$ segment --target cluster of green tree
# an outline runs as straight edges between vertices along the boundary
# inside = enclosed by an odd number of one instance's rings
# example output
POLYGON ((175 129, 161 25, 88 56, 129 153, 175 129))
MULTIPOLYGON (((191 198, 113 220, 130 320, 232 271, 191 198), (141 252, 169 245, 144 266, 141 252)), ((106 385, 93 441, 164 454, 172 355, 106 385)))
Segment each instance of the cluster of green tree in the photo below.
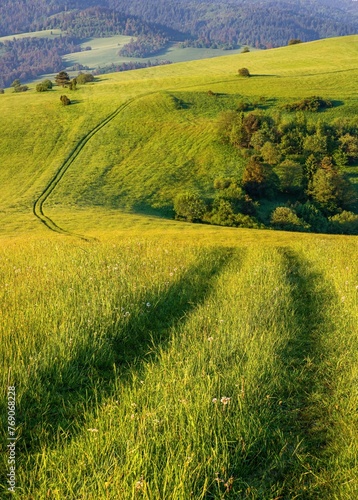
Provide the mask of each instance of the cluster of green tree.
POLYGON ((100 67, 94 70, 93 73, 95 75, 107 74, 109 73, 126 71, 151 67, 165 65, 173 63, 168 60, 160 60, 156 59, 155 61, 147 61, 143 62, 133 61, 117 64, 112 64, 104 67, 100 67))
POLYGON ((76 43, 74 39, 69 37, 60 37, 55 40, 44 38, 23 38, 3 42, 0 46, 3 50, 0 59, 0 86, 4 87, 9 86, 14 79, 28 80, 35 78, 39 75, 59 71, 63 65, 61 56, 68 53, 80 51, 80 47, 76 43))
POLYGON ((329 124, 320 122, 309 124, 304 113, 298 113, 292 121, 281 115, 274 118, 261 112, 244 112, 231 111, 222 113, 218 122, 218 134, 220 141, 235 147, 245 161, 245 167, 241 177, 237 179, 217 179, 214 184, 217 193, 213 199, 207 200, 197 194, 187 193, 179 196, 173 203, 177 218, 229 226, 262 227, 271 227, 290 230, 358 234, 358 215, 353 212, 357 199, 356 193, 344 171, 346 165, 358 162, 358 122, 342 120, 329 124), (281 205, 268 214, 262 208, 268 200, 282 200, 281 205))
POLYGON ((14 93, 26 92, 29 88, 27 85, 22 85, 20 80, 19 79, 15 79, 11 85, 12 88, 14 93))
POLYGON ((151 34, 149 35, 140 35, 137 39, 133 39, 127 44, 122 47, 119 52, 119 56, 124 57, 129 57, 144 58, 149 57, 156 54, 167 46, 169 40, 165 36, 158 34, 151 34))
POLYGON ((61 71, 56 75, 55 79, 55 83, 59 86, 63 87, 67 87, 71 90, 76 90, 78 84, 85 84, 90 82, 94 82, 95 79, 92 73, 79 73, 77 77, 71 79, 69 75, 66 71, 61 71))

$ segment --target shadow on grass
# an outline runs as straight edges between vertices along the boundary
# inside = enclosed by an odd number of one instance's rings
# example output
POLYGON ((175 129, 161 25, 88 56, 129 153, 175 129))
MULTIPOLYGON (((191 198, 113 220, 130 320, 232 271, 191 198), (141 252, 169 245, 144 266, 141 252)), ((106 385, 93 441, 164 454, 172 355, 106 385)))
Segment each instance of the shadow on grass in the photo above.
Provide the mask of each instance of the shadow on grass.
POLYGON ((206 300, 217 277, 232 257, 232 249, 215 249, 200 255, 195 265, 188 269, 178 281, 166 287, 161 286, 161 291, 144 297, 152 306, 145 311, 123 319, 125 312, 118 310, 113 311, 113 326, 108 329, 98 342, 95 336, 96 327, 83 327, 85 343, 76 349, 70 361, 58 361, 59 365, 54 365, 38 371, 27 392, 19 403, 17 410, 17 418, 22 427, 22 435, 17 449, 33 453, 55 442, 59 432, 63 432, 65 439, 70 439, 76 435, 84 421, 84 413, 92 410, 112 393, 116 376, 124 384, 133 371, 143 366, 143 361, 155 356, 156 348, 166 346, 170 338, 171 329, 183 320, 185 316, 206 300))
POLYGON ((75 105, 78 104, 83 103, 83 100, 74 99, 72 100, 71 98, 71 105, 75 105))
POLYGON ((243 496, 243 498, 280 498, 284 499, 299 498, 311 499, 332 498, 328 483, 326 484, 316 476, 324 466, 324 453, 332 431, 333 423, 329 416, 327 405, 330 396, 331 386, 330 374, 323 370, 326 355, 322 340, 325 335, 333 334, 334 328, 326 311, 334 297, 333 293, 324 277, 312 269, 310 263, 290 249, 281 249, 285 272, 283 277, 291 286, 291 299, 290 308, 292 316, 286 315, 286 324, 281 325, 289 334, 289 339, 277 353, 278 364, 282 369, 279 379, 271 366, 260 377, 261 382, 266 380, 271 392, 266 401, 252 407, 252 412, 259 413, 258 417, 263 431, 251 445, 247 453, 245 470, 235 471, 233 475, 240 478, 256 492, 258 496, 243 496), (261 410, 264 405, 267 409, 261 410))

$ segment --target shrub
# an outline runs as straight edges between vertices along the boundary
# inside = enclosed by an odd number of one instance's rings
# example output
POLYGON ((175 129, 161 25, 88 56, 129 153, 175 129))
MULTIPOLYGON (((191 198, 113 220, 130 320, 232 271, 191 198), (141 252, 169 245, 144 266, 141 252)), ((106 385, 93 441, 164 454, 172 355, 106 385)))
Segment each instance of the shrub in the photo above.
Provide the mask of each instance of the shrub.
POLYGON ((44 80, 44 81, 38 84, 37 83, 36 90, 38 92, 42 92, 47 91, 52 89, 53 85, 51 81, 49 80, 44 80))
POLYGON ((0 88, 0 94, 4 94, 5 92, 3 88, 0 88))
POLYGON ((77 83, 81 85, 81 84, 85 84, 91 82, 93 82, 95 79, 93 75, 89 73, 79 73, 79 74, 76 78, 77 83))
POLYGON ((47 79, 46 79, 41 83, 46 87, 47 87, 48 91, 49 90, 53 88, 53 84, 51 80, 47 79))
POLYGON ((348 211, 343 211, 341 213, 329 218, 330 224, 330 231, 337 234, 343 234, 358 235, 358 215, 352 212, 348 211))
POLYGON ((14 91, 12 91, 17 93, 21 92, 26 92, 29 88, 28 86, 24 85, 19 85, 14 87, 14 91))
POLYGON ((201 199, 199 195, 195 193, 183 193, 177 195, 174 201, 174 207, 175 215, 176 219, 182 220, 186 220, 190 222, 201 221, 207 208, 205 202, 201 199))
POLYGON ((299 44, 303 42, 299 39, 290 39, 288 42, 289 47, 291 45, 299 44))
POLYGON ((65 95, 62 95, 60 98, 60 100, 64 106, 70 105, 71 103, 70 99, 65 95))
POLYGON ((273 211, 271 215, 271 223, 275 228, 280 229, 294 231, 302 231, 307 229, 307 225, 302 222, 297 215, 292 209, 288 207, 280 206, 273 211))
POLYGON ((232 203, 227 199, 221 198, 217 198, 214 202, 213 207, 211 212, 207 218, 208 222, 212 224, 223 226, 236 227, 257 228, 261 227, 257 220, 253 217, 249 215, 241 213, 236 212, 234 208, 232 203))
POLYGON ((244 77, 249 77, 251 76, 249 70, 246 68, 240 68, 238 71, 239 76, 244 77))
POLYGON ((291 104, 284 105, 284 109, 288 111, 307 111, 316 112, 320 110, 320 109, 331 108, 333 105, 331 101, 323 99, 324 98, 316 96, 312 96, 291 104))

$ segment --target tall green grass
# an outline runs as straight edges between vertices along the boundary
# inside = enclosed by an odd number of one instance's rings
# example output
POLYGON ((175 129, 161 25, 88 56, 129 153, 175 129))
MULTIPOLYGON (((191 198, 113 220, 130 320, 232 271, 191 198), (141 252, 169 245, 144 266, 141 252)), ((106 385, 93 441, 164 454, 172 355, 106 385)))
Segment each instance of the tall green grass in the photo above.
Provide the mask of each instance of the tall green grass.
POLYGON ((97 499, 112 498, 184 499, 189 498, 354 498, 357 492, 357 423, 355 409, 357 402, 357 289, 356 240, 319 239, 278 247, 206 247, 168 241, 157 243, 151 239, 124 239, 112 236, 102 242, 78 243, 65 239, 5 245, 1 268, 4 311, 1 329, 2 385, 17 384, 17 420, 19 428, 17 481, 19 498, 97 499))
MULTIPOLYGON (((6 386, 17 385, 16 497, 22 499, 174 499, 348 499, 357 497, 357 357, 358 291, 357 238, 215 227, 182 223, 148 214, 156 208, 167 208, 171 197, 179 188, 211 189, 213 176, 233 174, 241 166, 229 150, 215 141, 215 115, 243 96, 254 99, 265 95, 269 107, 313 92, 345 103, 329 112, 331 118, 353 115, 358 107, 353 92, 355 81, 356 36, 269 51, 108 76, 97 84, 84 87, 74 94, 75 105, 63 109, 58 102, 62 89, 45 94, 12 95, 8 90, 0 99, 2 118, 0 125, 0 178, 2 182, 0 260, 0 358, 2 439, 6 448, 6 386), (134 101, 87 142, 45 204, 45 212, 63 229, 91 237, 87 241, 50 233, 32 214, 32 205, 82 139, 117 108, 134 97, 134 101), (246 65, 255 76, 244 82, 236 76, 237 68, 246 65), (213 101, 207 90, 223 94, 213 101), (335 53, 338 61, 334 68, 330 60, 335 53)), ((1 497, 7 498, 7 453, 1 455, 1 497)))

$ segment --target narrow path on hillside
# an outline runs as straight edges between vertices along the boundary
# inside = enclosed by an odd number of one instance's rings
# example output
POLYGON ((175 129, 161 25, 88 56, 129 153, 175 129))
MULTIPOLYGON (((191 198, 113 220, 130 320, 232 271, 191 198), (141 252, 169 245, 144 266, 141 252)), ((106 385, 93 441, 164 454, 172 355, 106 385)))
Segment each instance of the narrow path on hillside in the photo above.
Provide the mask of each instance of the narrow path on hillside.
POLYGON ((117 109, 90 131, 80 140, 60 167, 47 186, 33 204, 33 213, 47 228, 55 232, 63 234, 76 236, 88 241, 90 239, 81 235, 65 230, 58 225, 48 216, 44 212, 43 205, 60 181, 66 172, 75 160, 89 140, 100 130, 109 123, 120 113, 131 104, 134 100, 140 97, 130 99, 117 108, 117 109))
MULTIPOLYGON (((177 88, 177 87, 165 89, 144 93, 138 96, 129 99, 117 108, 116 110, 103 120, 91 130, 80 140, 64 162, 62 164, 47 186, 35 201, 33 207, 33 214, 50 230, 61 234, 75 236, 85 241, 92 241, 93 238, 86 237, 82 235, 63 229, 50 218, 44 211, 44 204, 69 168, 73 163, 89 140, 98 132, 109 123, 125 109, 138 99, 162 92, 168 92, 178 90, 182 90, 199 87, 196 84, 177 88)), ((212 86, 218 83, 222 83, 221 79, 220 81, 199 85, 202 87, 212 86)))

